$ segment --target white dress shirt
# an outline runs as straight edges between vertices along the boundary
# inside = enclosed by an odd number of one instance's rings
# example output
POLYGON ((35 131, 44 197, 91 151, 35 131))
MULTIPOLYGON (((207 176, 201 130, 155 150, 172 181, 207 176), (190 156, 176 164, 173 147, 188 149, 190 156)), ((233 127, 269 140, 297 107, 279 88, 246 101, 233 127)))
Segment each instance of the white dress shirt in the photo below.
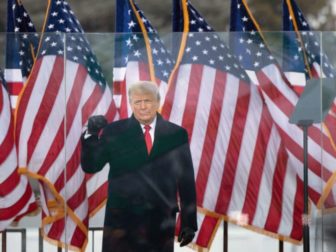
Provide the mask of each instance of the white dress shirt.
MULTIPOLYGON (((155 117, 152 123, 148 125, 152 128, 149 130, 149 132, 151 137, 152 143, 153 145, 154 141, 154 137, 155 133, 154 135, 156 125, 156 121, 157 117, 155 117)), ((145 127, 144 129, 145 125, 143 124, 141 124, 141 127, 144 134, 145 131, 145 127)))

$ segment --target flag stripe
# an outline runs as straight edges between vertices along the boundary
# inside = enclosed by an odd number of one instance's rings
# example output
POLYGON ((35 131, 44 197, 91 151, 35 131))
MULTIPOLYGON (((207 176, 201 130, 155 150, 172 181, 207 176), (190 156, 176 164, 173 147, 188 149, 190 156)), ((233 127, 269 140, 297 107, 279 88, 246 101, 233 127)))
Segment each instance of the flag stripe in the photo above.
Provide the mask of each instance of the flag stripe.
POLYGON ((191 66, 191 72, 196 73, 192 75, 191 75, 189 80, 187 96, 186 97, 186 103, 184 108, 183 117, 181 125, 187 130, 189 138, 192 138, 192 135, 197 106, 200 94, 200 87, 202 82, 203 68, 201 65, 197 65, 195 64, 191 66))
POLYGON ((52 71, 49 77, 49 80, 47 84, 48 92, 44 93, 44 95, 41 101, 39 110, 37 112, 34 123, 32 126, 34 130, 30 136, 28 140, 28 145, 27 162, 29 163, 43 129, 40 125, 45 125, 48 119, 49 114, 41 112, 41 108, 43 110, 50 111, 54 105, 57 95, 60 91, 60 87, 63 83, 63 79, 58 77, 63 75, 64 65, 64 59, 60 57, 57 57, 53 66, 52 71), (56 95, 49 95, 54 94, 56 95))
POLYGON ((236 173, 235 172, 238 161, 239 153, 239 148, 241 145, 243 133, 245 129, 246 116, 246 111, 248 110, 249 94, 249 89, 243 85, 239 85, 238 89, 237 98, 236 96, 237 102, 234 114, 233 123, 234 127, 232 128, 229 143, 227 152, 231 154, 226 157, 224 168, 224 172, 219 192, 219 197, 226 200, 218 202, 216 206, 216 212, 222 213, 226 213, 231 199, 232 193, 232 181, 234 181, 236 173))
MULTIPOLYGON (((198 203, 202 206, 204 199, 205 192, 209 175, 213 155, 214 151, 217 134, 219 128, 215 128, 214 125, 219 125, 220 116, 222 112, 222 103, 224 94, 226 79, 226 75, 218 71, 217 70, 214 85, 214 89, 212 93, 211 106, 209 115, 209 122, 206 131, 206 135, 205 140, 203 144, 203 149, 200 162, 196 180, 197 188, 197 199, 198 203)), ((189 99, 193 99, 191 95, 189 99)))

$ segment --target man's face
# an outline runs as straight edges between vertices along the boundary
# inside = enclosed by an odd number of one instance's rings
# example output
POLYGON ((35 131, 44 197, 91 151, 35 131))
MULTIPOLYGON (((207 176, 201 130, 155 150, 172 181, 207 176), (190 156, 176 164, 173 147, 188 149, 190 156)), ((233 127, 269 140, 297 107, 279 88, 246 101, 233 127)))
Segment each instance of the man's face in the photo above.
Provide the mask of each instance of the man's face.
POLYGON ((156 113, 159 107, 159 102, 154 95, 150 93, 134 92, 131 96, 130 102, 131 108, 136 119, 142 124, 147 125, 145 124, 150 124, 154 119, 156 115, 156 113))

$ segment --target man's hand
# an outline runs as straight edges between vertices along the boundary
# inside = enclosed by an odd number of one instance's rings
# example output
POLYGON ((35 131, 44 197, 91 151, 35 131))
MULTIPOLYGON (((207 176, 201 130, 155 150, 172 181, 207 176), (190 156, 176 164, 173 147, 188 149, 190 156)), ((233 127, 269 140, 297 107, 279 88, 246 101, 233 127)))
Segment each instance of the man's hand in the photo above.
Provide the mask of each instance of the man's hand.
POLYGON ((94 115, 96 116, 91 116, 88 121, 88 133, 94 135, 98 135, 101 129, 102 129, 107 125, 107 121, 103 115, 94 115))
POLYGON ((188 228, 185 228, 181 230, 179 235, 178 238, 178 242, 180 242, 180 247, 182 247, 190 243, 193 239, 195 235, 194 229, 193 231, 192 229, 187 227, 188 228))

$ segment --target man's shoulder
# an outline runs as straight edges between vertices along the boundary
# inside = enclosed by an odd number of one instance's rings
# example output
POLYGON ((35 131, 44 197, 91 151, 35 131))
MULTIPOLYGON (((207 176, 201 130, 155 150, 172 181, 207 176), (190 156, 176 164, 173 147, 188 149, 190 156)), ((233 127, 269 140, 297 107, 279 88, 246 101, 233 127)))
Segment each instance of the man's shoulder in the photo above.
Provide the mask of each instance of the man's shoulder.
POLYGON ((170 121, 166 120, 162 118, 161 125, 170 131, 183 134, 187 134, 187 133, 186 129, 181 126, 174 123, 170 121))
POLYGON ((104 129, 104 131, 117 131, 124 130, 128 127, 129 121, 131 119, 127 118, 125 119, 120 119, 120 120, 109 123, 104 129))

